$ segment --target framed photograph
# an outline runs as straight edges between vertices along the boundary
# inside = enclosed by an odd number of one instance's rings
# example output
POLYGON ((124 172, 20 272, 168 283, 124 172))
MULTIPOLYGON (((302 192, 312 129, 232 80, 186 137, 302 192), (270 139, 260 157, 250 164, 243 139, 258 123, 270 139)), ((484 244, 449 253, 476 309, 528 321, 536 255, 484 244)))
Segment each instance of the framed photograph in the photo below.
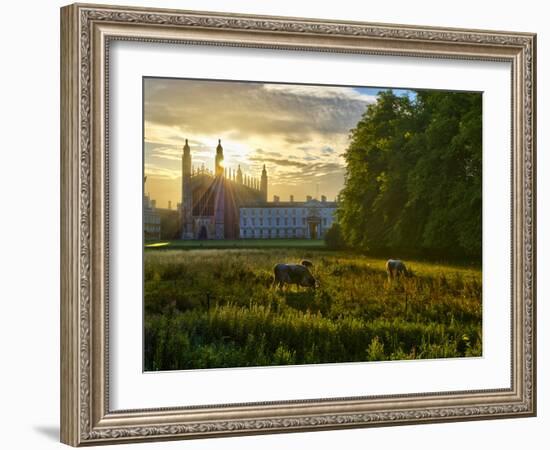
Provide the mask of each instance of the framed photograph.
POLYGON ((61 8, 61 257, 61 441, 69 445, 84 445, 532 416, 536 414, 535 257, 536 35, 529 33, 476 30, 75 4, 61 8))

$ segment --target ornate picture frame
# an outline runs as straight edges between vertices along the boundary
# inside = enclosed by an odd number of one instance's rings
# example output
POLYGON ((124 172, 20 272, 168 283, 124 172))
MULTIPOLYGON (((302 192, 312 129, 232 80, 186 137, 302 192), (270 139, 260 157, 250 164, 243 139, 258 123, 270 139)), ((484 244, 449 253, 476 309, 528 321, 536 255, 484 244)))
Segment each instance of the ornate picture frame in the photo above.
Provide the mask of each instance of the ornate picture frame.
POLYGON ((61 441, 72 446, 284 432, 308 431, 359 427, 534 416, 536 412, 536 185, 536 120, 535 116, 536 60, 536 35, 528 33, 424 27, 218 13, 75 4, 61 8, 61 441), (503 61, 511 64, 512 193, 511 379, 510 388, 444 392, 411 393, 399 395, 301 400, 136 410, 111 410, 109 399, 109 239, 108 102, 109 90, 108 69, 110 44, 118 40, 193 45, 198 43, 213 46, 453 59, 468 61, 503 61))

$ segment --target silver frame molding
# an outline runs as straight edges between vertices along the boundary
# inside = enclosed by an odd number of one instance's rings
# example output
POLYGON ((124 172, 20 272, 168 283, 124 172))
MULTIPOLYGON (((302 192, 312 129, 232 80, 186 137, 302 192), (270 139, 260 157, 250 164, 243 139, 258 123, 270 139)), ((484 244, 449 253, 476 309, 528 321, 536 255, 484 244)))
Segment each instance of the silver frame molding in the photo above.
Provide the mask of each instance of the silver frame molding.
POLYGON ((530 416, 536 415, 536 292, 535 129, 536 35, 528 33, 441 28, 218 13, 75 4, 61 8, 61 442, 75 446, 157 440, 288 432, 530 416), (109 408, 108 383, 108 183, 108 70, 109 44, 115 40, 227 46, 457 59, 508 61, 512 68, 512 206, 512 328, 511 387, 507 389, 310 400, 148 410, 113 411, 109 408))

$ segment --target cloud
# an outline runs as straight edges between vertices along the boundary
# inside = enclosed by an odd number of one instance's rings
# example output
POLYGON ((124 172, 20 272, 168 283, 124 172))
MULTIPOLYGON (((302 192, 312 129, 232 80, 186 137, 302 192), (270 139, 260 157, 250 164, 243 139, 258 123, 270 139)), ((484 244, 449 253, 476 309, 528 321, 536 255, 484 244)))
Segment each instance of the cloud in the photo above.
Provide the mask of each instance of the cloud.
POLYGON ((369 104, 375 101, 374 90, 343 87, 181 79, 145 78, 144 86, 145 171, 151 178, 151 196, 155 198, 154 189, 159 188, 158 197, 178 201, 182 150, 185 139, 189 139, 193 165, 213 169, 218 137, 223 141, 225 166, 235 169, 239 164, 245 174, 260 177, 262 165, 266 165, 269 179, 268 194, 274 195, 303 197, 307 194, 315 195, 317 185, 320 192, 333 198, 342 188, 344 181, 344 160, 339 156, 348 146, 350 129, 354 128, 369 104))
POLYGON ((289 195, 294 195, 296 200, 305 199, 305 195, 327 195, 327 197, 333 199, 339 194, 339 188, 335 189, 336 185, 340 187, 345 174, 345 167, 336 163, 313 163, 298 168, 294 171, 290 172, 277 173, 277 177, 273 180, 269 180, 270 188, 280 194, 282 198, 288 198, 289 195))
POLYGON ((144 167, 144 171, 146 176, 155 178, 166 179, 170 179, 175 180, 181 177, 181 172, 177 170, 170 169, 165 167, 152 164, 146 163, 144 167))
POLYGON ((290 145, 297 144, 301 143, 305 141, 309 141, 310 139, 311 138, 307 137, 299 135, 299 136, 288 135, 284 137, 285 142, 290 145))
POLYGON ((360 92, 354 88, 347 87, 333 86, 303 85, 274 84, 266 84, 265 89, 269 91, 308 97, 314 97, 323 99, 340 98, 346 98, 352 101, 360 101, 368 103, 374 103, 376 100, 376 96, 360 92))
POLYGON ((288 167, 304 167, 308 165, 308 164, 297 161, 291 161, 287 159, 282 159, 266 157, 253 156, 249 158, 252 161, 256 161, 262 163, 271 163, 277 166, 288 167))
POLYGON ((262 149, 257 149, 254 151, 258 154, 262 155, 266 155, 274 157, 282 157, 283 155, 281 153, 277 152, 266 151, 262 149))
MULTIPOLYGON (((224 82, 197 80, 146 79, 145 83, 144 98, 146 129, 157 125, 170 127, 172 136, 181 139, 185 134, 222 135, 230 133, 233 137, 246 138, 252 135, 273 136, 281 136, 289 144, 307 143, 313 135, 327 135, 345 133, 356 124, 368 105, 374 101, 372 96, 362 94, 353 88, 318 86, 301 86, 281 84, 268 84, 252 82, 224 82)), ((146 130, 146 136, 151 134, 146 130)))
POLYGON ((151 150, 150 158, 157 158, 170 160, 175 161, 181 161, 181 155, 182 151, 172 147, 157 147, 151 150))

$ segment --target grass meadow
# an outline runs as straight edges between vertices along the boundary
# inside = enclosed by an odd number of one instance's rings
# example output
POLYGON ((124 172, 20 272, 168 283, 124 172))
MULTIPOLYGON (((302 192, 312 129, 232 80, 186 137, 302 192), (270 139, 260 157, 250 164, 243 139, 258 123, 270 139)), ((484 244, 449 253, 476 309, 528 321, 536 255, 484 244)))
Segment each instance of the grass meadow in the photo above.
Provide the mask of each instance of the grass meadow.
POLYGON ((294 248, 273 245, 268 248, 254 245, 249 248, 218 248, 211 242, 208 248, 189 248, 180 243, 170 243, 166 246, 146 248, 144 271, 144 362, 146 371, 350 362, 482 356, 482 282, 481 269, 416 261, 407 261, 415 276, 388 283, 383 260, 346 252, 330 251, 317 247, 294 243, 294 248), (278 291, 271 287, 273 266, 280 262, 299 262, 303 257, 315 263, 312 272, 320 282, 320 289, 291 287, 278 291))

